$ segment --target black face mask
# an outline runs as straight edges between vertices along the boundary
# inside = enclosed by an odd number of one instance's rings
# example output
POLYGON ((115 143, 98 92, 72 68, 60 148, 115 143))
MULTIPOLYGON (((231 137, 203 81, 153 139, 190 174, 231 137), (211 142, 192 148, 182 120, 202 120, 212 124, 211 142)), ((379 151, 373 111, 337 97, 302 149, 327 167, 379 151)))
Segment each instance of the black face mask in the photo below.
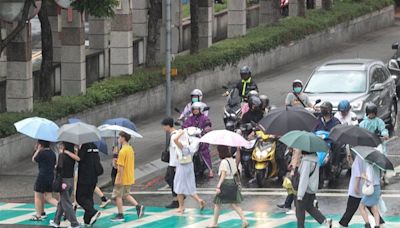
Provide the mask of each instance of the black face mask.
POLYGON ((325 116, 330 115, 329 111, 324 109, 322 109, 321 112, 322 115, 325 116))

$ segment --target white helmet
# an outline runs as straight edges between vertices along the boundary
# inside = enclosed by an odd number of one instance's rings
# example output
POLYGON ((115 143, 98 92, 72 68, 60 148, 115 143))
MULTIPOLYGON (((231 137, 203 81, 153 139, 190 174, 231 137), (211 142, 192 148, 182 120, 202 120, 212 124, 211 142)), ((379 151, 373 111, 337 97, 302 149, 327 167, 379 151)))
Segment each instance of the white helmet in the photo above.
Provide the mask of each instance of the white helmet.
POLYGON ((197 96, 202 97, 203 95, 202 91, 199 89, 195 89, 191 92, 191 96, 197 96))

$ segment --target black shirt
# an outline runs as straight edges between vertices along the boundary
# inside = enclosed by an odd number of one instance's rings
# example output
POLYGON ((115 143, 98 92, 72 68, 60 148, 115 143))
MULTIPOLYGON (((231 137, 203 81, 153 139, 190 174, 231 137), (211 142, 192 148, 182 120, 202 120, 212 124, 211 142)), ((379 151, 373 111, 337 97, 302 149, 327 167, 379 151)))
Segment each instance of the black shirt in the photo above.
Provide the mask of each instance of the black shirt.
POLYGON ((63 153, 59 155, 58 164, 57 168, 58 172, 61 172, 61 177, 64 178, 73 178, 74 176, 74 174, 75 160, 73 159, 68 155, 64 153, 63 153))
POLYGON ((78 152, 78 155, 80 158, 78 170, 78 183, 82 184, 86 184, 93 185, 97 184, 98 178, 96 173, 95 162, 96 162, 100 159, 99 156, 97 147, 92 143, 86 143, 88 144, 83 144, 78 152))
POLYGON ((250 110, 244 114, 242 118, 242 124, 245 124, 253 122, 258 123, 263 117, 263 112, 261 111, 256 111, 250 110))
POLYGON ((44 149, 38 153, 34 160, 38 163, 39 172, 38 177, 38 181, 52 181, 54 178, 54 171, 56 163, 56 156, 54 152, 49 149, 44 149))

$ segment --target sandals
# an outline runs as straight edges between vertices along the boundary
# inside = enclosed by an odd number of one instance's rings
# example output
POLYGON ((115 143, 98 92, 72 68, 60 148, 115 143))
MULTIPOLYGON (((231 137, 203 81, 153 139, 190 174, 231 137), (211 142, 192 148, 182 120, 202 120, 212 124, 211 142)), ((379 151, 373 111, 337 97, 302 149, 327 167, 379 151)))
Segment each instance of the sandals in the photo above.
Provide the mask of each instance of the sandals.
POLYGON ((242 223, 242 228, 246 228, 249 227, 249 222, 247 221, 242 223))
POLYGON ((203 211, 206 205, 206 203, 203 199, 200 203, 200 211, 203 211))
POLYGON ((44 220, 40 217, 36 215, 33 215, 30 220, 33 221, 41 221, 44 220))

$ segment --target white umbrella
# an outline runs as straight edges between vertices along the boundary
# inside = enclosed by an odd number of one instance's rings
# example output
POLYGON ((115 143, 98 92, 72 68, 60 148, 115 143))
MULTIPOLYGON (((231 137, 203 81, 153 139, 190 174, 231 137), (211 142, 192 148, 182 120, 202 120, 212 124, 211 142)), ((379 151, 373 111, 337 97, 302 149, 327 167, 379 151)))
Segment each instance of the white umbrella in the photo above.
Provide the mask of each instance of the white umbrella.
POLYGON ((91 142, 95 142, 101 140, 101 136, 99 131, 95 126, 80 122, 75 123, 71 124, 66 124, 61 127, 58 132, 58 141, 64 141, 76 144, 76 145, 80 145, 91 142))
POLYGON ((143 136, 136 132, 128 128, 117 125, 111 125, 105 124, 98 127, 99 131, 100 129, 101 135, 102 137, 111 138, 116 136, 116 132, 118 132, 122 131, 134 137, 139 138, 143 138, 143 136))
POLYGON ((247 146, 251 143, 245 139, 240 135, 234 132, 226 130, 214 130, 204 135, 200 140, 200 142, 206 143, 214 145, 222 145, 234 147, 245 147, 247 146))

